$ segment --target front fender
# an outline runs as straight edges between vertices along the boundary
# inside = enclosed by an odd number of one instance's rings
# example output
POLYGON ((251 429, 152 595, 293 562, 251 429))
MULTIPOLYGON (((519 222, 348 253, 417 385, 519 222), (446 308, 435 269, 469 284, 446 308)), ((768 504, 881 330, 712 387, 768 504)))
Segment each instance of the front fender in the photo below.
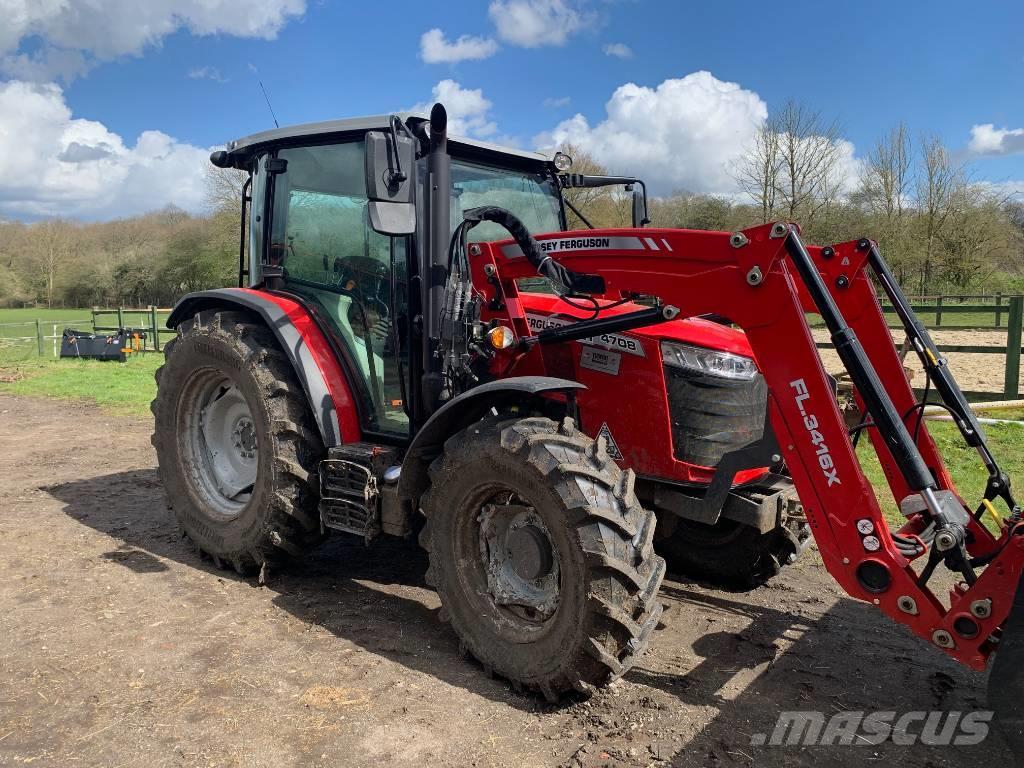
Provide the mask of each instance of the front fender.
POLYGON ((168 328, 175 328, 186 319, 202 311, 230 309, 243 309, 257 314, 275 336, 302 385, 324 444, 327 448, 362 439, 354 397, 340 365, 323 333, 305 308, 296 301, 281 295, 241 288, 225 288, 187 294, 178 302, 167 321, 168 328))
POLYGON ((403 462, 398 491, 402 499, 417 500, 429 485, 428 469, 431 462, 441 454, 445 441, 452 435, 480 419, 493 408, 501 408, 534 400, 542 394, 584 389, 585 385, 571 380, 541 376, 522 376, 488 382, 463 393, 449 401, 432 415, 418 432, 410 445, 403 462))

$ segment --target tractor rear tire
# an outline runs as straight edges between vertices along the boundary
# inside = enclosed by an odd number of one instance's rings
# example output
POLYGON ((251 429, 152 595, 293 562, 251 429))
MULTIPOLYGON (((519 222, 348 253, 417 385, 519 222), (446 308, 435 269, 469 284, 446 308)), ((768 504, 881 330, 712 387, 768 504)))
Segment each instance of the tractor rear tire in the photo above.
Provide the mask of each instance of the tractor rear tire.
MULTIPOLYGON (((764 534, 756 528, 730 519, 720 518, 717 523, 710 525, 679 518, 666 511, 661 513, 655 541, 656 550, 665 558, 671 572, 705 580, 716 585, 733 589, 746 590, 757 588, 779 573, 781 567, 791 561, 795 551, 791 542, 779 529, 764 534)), ((795 535, 802 541, 810 534, 805 522, 795 535)))
POLYGON ((249 574, 300 555, 322 540, 318 516, 317 464, 325 452, 300 383, 270 330, 240 311, 198 312, 179 326, 178 337, 166 344, 164 365, 156 371, 157 395, 151 406, 156 421, 152 442, 157 452, 161 480, 180 533, 220 567, 232 566, 241 574, 249 574))
POLYGON ((570 418, 560 424, 543 417, 520 418, 494 417, 477 423, 450 438, 430 468, 431 487, 421 500, 426 522, 419 541, 429 554, 428 583, 436 588, 442 604, 441 618, 450 621, 464 654, 477 658, 487 672, 508 679, 516 690, 540 691, 550 702, 571 690, 586 694, 626 673, 646 647, 663 609, 656 597, 666 566, 652 548, 656 517, 641 507, 633 491, 633 471, 619 469, 607 454, 606 447, 576 429, 570 418), (529 561, 548 564, 525 577, 525 585, 551 585, 550 601, 529 607, 508 600, 509 590, 496 588, 501 558, 511 558, 514 522, 505 527, 505 539, 487 538, 505 510, 519 510, 520 528, 532 528, 532 539, 547 539, 549 551, 529 561))

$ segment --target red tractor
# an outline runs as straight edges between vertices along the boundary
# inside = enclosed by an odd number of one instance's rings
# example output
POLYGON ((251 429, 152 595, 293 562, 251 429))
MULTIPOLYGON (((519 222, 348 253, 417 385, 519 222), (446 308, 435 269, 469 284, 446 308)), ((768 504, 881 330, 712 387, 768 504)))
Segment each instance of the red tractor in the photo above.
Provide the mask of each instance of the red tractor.
POLYGON ((217 563, 248 573, 300 555, 334 529, 366 537, 418 535, 431 560, 427 576, 464 648, 489 670, 553 700, 568 690, 587 692, 625 672, 643 650, 662 611, 656 595, 666 567, 654 545, 683 569, 751 584, 798 555, 812 530, 825 565, 850 595, 870 602, 952 656, 980 670, 998 646, 1004 677, 1019 679, 1015 661, 1024 609, 1012 611, 1024 553, 1020 509, 961 392, 871 240, 808 249, 793 224, 778 223, 732 233, 647 228, 645 187, 638 178, 574 176, 564 154, 554 158, 448 137, 444 108, 436 104, 429 118, 407 115, 328 122, 255 134, 212 155, 215 166, 245 170, 238 287, 183 297, 168 322, 179 331, 157 376, 155 443, 166 493, 182 533, 217 563), (869 270, 895 305, 930 382, 991 473, 983 502, 971 509, 958 495, 928 433, 880 312, 869 270), (852 432, 868 432, 907 522, 891 532, 860 466, 806 321, 808 311, 821 316, 850 375, 864 419, 852 432), (632 191, 634 227, 565 232, 566 187, 620 184, 632 191), (927 585, 939 564, 962 578, 943 601, 927 585), (981 523, 995 500, 1008 507, 997 535, 981 523))

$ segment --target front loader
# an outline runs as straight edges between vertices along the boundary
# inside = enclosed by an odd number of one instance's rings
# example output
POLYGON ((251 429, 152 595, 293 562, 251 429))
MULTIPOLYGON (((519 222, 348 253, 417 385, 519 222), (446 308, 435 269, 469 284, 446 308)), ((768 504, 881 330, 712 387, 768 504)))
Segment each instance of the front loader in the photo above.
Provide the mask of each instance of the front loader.
POLYGON ((436 104, 429 118, 407 115, 300 126, 244 138, 211 157, 216 165, 249 170, 241 232, 240 288, 189 294, 168 321, 179 332, 158 375, 155 440, 168 499, 184 536, 220 564, 255 572, 304 551, 329 531, 419 536, 431 559, 427 575, 464 650, 516 686, 556 699, 569 690, 588 692, 627 671, 645 647, 662 611, 656 597, 666 564, 653 550, 657 527, 696 564, 717 565, 739 552, 749 554, 743 576, 771 571, 800 552, 809 526, 827 569, 851 596, 868 601, 945 653, 980 671, 995 653, 998 678, 1014 685, 991 693, 1004 725, 1019 737, 1020 610, 1013 610, 1022 562, 1021 510, 958 386, 870 239, 820 249, 803 245, 797 226, 780 222, 733 233, 648 228, 642 182, 619 176, 606 181, 633 188, 633 228, 566 232, 562 188, 605 182, 566 174, 568 158, 554 160, 447 137, 445 109, 436 104), (886 327, 870 273, 895 306, 932 386, 991 474, 983 500, 970 508, 957 492, 929 434, 886 327), (820 314, 851 378, 864 418, 851 432, 869 434, 907 523, 891 532, 862 470, 808 327, 806 313, 820 314), (946 596, 934 594, 928 584, 940 565, 959 579, 946 596), (982 524, 985 514, 999 518, 998 535, 982 524))

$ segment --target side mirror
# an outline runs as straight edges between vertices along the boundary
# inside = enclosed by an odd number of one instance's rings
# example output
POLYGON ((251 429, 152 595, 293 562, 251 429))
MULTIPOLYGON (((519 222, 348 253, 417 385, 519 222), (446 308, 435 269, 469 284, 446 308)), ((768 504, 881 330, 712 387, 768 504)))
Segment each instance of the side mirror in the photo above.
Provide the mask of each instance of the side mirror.
POLYGON ((646 190, 643 182, 638 181, 631 185, 632 189, 632 226, 635 228, 641 228, 647 225, 650 221, 648 217, 647 207, 646 190))
POLYGON ((373 131, 367 133, 365 139, 365 168, 369 223, 374 230, 384 235, 406 235, 414 232, 416 221, 415 205, 413 199, 413 189, 415 174, 415 144, 412 138, 393 130, 389 133, 373 131))

